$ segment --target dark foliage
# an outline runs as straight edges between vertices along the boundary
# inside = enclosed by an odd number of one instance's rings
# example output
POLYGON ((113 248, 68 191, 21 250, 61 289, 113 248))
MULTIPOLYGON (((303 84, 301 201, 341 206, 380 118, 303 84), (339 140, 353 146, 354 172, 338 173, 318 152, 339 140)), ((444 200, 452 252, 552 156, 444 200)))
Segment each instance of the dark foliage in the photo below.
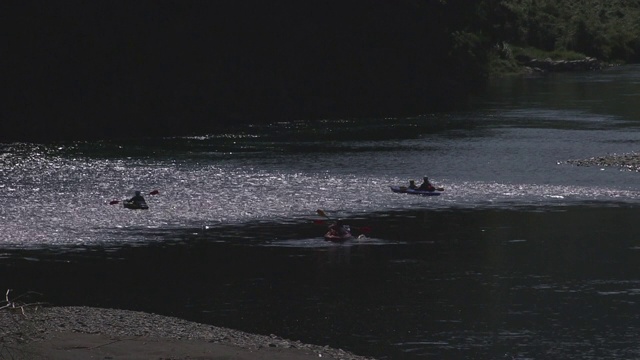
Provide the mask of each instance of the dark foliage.
POLYGON ((463 57, 476 58, 481 41, 466 29, 466 18, 473 18, 473 8, 461 1, 376 1, 108 1, 14 2, 4 7, 2 21, 9 39, 2 52, 3 84, 7 92, 3 98, 0 138, 27 140, 113 137, 209 131, 231 124, 307 118, 380 116, 410 114, 451 107, 462 100, 472 86, 481 85, 482 75, 475 69, 482 61, 467 62, 463 57), (451 14, 465 9, 464 17, 451 14))
POLYGON ((498 5, 496 13, 501 14, 499 23, 504 30, 503 41, 519 46, 532 47, 548 51, 571 51, 580 53, 606 61, 637 62, 640 58, 640 0, 501 0, 498 5))
MULTIPOLYGON (((230 125, 300 119, 400 116, 450 109, 464 104, 469 92, 483 88, 495 44, 513 44, 551 50, 561 48, 603 58, 619 57, 629 61, 638 60, 637 26, 628 14, 637 14, 640 1, 590 1, 582 7, 579 1, 480 0, 387 0, 301 1, 285 0, 205 1, 193 0, 91 1, 69 0, 61 2, 13 1, 4 4, 0 18, 5 39, 0 54, 4 91, 0 116, 0 140, 42 140, 129 137, 215 131, 230 125)), ((501 50, 507 58, 509 47, 500 45, 501 50)))

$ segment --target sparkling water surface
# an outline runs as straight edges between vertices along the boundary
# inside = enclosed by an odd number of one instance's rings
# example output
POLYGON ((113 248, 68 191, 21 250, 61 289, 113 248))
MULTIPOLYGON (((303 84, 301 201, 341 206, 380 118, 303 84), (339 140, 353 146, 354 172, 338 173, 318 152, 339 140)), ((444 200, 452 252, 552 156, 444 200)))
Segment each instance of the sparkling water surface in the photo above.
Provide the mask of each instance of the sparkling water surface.
MULTIPOLYGON (((126 229, 202 229, 254 221, 294 222, 307 221, 319 207, 347 217, 382 211, 422 208, 438 209, 578 204, 587 201, 638 203, 637 174, 617 168, 577 167, 565 161, 611 154, 631 152, 638 139, 637 133, 615 127, 616 120, 602 119, 604 129, 555 129, 514 126, 526 113, 509 111, 476 117, 473 130, 461 129, 468 124, 467 113, 460 118, 447 115, 447 129, 433 133, 418 132, 413 138, 377 141, 348 139, 337 142, 306 141, 297 137, 293 128, 287 136, 296 140, 273 141, 239 134, 233 148, 216 137, 163 139, 145 149, 145 140, 136 146, 84 143, 47 145, 9 144, 2 147, 0 195, 3 203, 1 216, 3 225, 0 241, 4 246, 18 247, 101 244, 127 241, 126 229), (390 192, 389 185, 406 185, 410 177, 419 181, 424 174, 446 190, 438 197, 403 196, 390 192), (160 194, 146 196, 152 210, 146 212, 126 211, 119 205, 108 205, 110 201, 129 198, 137 188, 147 193, 157 189, 160 194)), ((385 119, 382 126, 391 128, 428 121, 428 117, 412 119, 385 119)), ((320 125, 347 128, 365 125, 358 122, 342 122, 337 125, 327 122, 320 125)), ((531 124, 540 114, 534 111, 526 121, 531 124)), ((554 115, 549 109, 542 118, 545 122, 554 115)), ((565 111, 555 114, 562 121, 568 117, 565 111)), ((594 120, 587 116, 584 127, 591 127, 594 120)))

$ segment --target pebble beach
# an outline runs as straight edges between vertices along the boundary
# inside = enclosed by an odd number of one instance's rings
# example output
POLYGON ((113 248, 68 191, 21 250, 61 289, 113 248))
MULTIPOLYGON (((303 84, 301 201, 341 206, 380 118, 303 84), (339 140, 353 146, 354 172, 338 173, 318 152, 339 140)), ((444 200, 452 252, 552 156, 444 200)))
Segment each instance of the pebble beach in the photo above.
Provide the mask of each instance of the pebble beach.
POLYGON ((634 153, 620 154, 612 154, 584 159, 568 160, 567 163, 579 166, 589 166, 612 167, 618 167, 623 169, 637 172, 640 171, 640 153, 634 153))
POLYGON ((369 358, 326 346, 307 344, 281 338, 276 335, 267 336, 247 333, 226 328, 186 321, 178 318, 133 311, 85 307, 43 307, 38 309, 28 308, 24 313, 19 309, 3 309, 0 313, 0 359, 141 359, 170 359, 174 360, 189 359, 223 359, 246 360, 253 359, 276 360, 309 360, 313 359, 348 360, 374 360, 369 358))

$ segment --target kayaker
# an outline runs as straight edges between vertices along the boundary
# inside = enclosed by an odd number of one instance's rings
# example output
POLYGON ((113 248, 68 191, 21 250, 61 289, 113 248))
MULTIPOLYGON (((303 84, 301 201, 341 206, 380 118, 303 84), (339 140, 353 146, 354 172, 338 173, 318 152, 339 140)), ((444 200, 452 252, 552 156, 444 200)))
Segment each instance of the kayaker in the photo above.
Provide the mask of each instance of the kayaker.
POLYGON ((140 203, 144 203, 146 202, 144 198, 141 194, 141 191, 135 191, 135 195, 128 201, 131 202, 140 203))
POLYGON ((419 187, 415 184, 415 180, 410 180, 409 183, 409 187, 407 188, 412 189, 416 189, 419 187))
POLYGON ((344 224, 342 220, 338 219, 336 222, 329 226, 329 228, 330 232, 338 236, 342 236, 347 235, 348 231, 344 224))
POLYGON ((435 191, 437 189, 429 182, 428 177, 425 176, 423 179, 423 183, 419 186, 418 190, 430 191, 431 192, 435 191))

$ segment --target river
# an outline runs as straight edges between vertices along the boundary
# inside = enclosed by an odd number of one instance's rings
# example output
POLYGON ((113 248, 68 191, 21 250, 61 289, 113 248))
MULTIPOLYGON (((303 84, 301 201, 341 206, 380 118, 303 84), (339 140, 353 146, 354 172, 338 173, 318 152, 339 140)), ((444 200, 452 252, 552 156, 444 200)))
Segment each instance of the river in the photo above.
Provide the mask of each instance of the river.
POLYGON ((305 120, 250 126, 221 134, 114 141, 32 144, 0 144, 0 289, 13 289, 15 294, 37 291, 51 304, 111 307, 152 312, 225 327, 340 348, 380 359, 638 359, 640 269, 637 265, 640 249, 638 173, 614 167, 580 167, 566 161, 612 154, 632 153, 640 149, 640 66, 621 66, 597 72, 540 75, 496 80, 470 110, 405 118, 305 120), (365 237, 342 244, 326 243, 322 238, 329 221, 337 218, 366 231, 365 237), (445 189, 440 196, 425 197, 392 193, 388 187, 425 177, 445 189), (149 211, 131 211, 109 201, 130 198, 136 189, 148 194, 149 211), (315 210, 322 209, 331 219, 320 217, 315 210))

